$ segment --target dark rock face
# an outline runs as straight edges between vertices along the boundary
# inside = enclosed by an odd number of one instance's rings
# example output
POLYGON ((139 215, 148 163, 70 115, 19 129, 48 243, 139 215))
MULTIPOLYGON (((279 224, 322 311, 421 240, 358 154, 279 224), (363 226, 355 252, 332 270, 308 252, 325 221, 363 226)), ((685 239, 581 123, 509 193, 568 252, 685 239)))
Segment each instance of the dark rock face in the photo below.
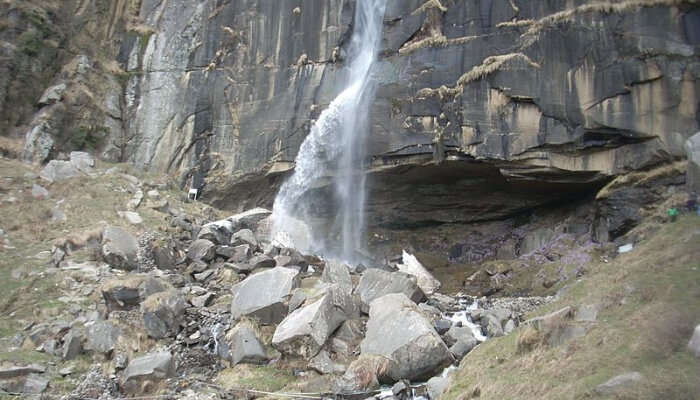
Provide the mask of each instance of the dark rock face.
MULTIPOLYGON (((683 142, 697 130, 697 38, 687 29, 698 17, 684 1, 667 1, 668 5, 625 0, 610 8, 560 0, 544 3, 515 0, 449 2, 442 7, 422 7, 424 0, 387 2, 381 59, 374 72, 380 84, 372 110, 372 130, 368 147, 377 188, 370 207, 378 224, 416 224, 498 218, 584 190, 606 177, 683 155, 683 142), (478 196, 463 196, 476 189, 494 200, 487 205, 468 203, 478 196), (412 187, 411 206, 401 204, 402 192, 412 187), (388 199, 398 200, 389 208, 382 207, 388 199), (528 183, 525 193, 517 184, 528 183)), ((279 173, 288 171, 313 120, 338 92, 337 82, 343 80, 343 55, 354 12, 354 1, 302 2, 258 0, 237 1, 219 5, 218 1, 164 3, 151 0, 142 2, 139 16, 156 30, 154 34, 123 41, 121 61, 133 75, 127 84, 126 103, 134 122, 127 128, 134 137, 126 154, 139 166, 180 173, 183 178, 192 178, 195 186, 208 182, 205 198, 223 207, 271 201, 279 173)))

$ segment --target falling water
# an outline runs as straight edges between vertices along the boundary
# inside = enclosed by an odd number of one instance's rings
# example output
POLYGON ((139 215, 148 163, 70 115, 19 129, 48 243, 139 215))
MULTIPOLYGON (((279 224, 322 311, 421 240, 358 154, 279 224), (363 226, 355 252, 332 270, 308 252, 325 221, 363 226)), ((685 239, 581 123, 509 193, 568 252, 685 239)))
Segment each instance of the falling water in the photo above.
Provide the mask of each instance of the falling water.
POLYGON ((319 253, 351 262, 356 260, 356 252, 361 249, 364 232, 365 175, 362 170, 366 152, 366 138, 369 131, 369 105, 374 95, 374 84, 370 76, 370 70, 374 63, 381 39, 385 0, 357 0, 353 32, 348 52, 347 82, 343 90, 322 113, 301 146, 295 162, 296 166, 293 174, 283 185, 275 200, 273 211, 273 238, 282 245, 319 253), (319 205, 301 197, 319 185, 320 180, 330 177, 335 188, 332 210, 337 210, 336 218, 329 232, 311 232, 307 227, 319 205), (337 232, 340 238, 334 239, 330 232, 337 232))

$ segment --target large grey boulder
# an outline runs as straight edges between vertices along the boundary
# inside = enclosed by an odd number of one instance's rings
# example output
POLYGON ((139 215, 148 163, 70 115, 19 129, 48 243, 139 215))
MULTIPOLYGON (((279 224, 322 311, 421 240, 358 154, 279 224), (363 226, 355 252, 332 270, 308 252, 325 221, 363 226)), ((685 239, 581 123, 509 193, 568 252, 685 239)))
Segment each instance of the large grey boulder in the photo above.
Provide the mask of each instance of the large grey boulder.
POLYGON ((202 261, 206 262, 211 260, 215 257, 216 253, 216 245, 209 240, 205 239, 197 239, 191 243, 187 251, 187 256, 190 260, 197 261, 202 261))
POLYGON ((66 360, 71 360, 78 356, 82 352, 83 348, 82 344, 83 338, 83 333, 80 329, 72 328, 64 337, 64 342, 62 350, 61 358, 65 361, 66 360))
POLYGON ((95 160, 89 153, 83 152, 79 152, 75 151, 70 153, 70 163, 78 170, 85 173, 90 173, 93 169, 95 164, 95 160))
POLYGON ((424 298, 424 294, 418 286, 416 277, 411 275, 400 272, 390 272, 377 269, 368 269, 363 274, 354 292, 359 295, 362 305, 362 312, 368 312, 370 303, 374 300, 385 295, 393 293, 402 293, 415 302, 417 302, 424 298))
POLYGON ((268 358, 265 348, 258 338, 254 329, 248 323, 240 323, 230 331, 226 336, 231 362, 234 366, 239 363, 248 363, 259 364, 265 362, 268 358))
POLYGON ((257 229, 257 224, 262 220, 271 215, 272 211, 262 208, 255 208, 229 217, 226 219, 233 224, 234 229, 240 229, 247 228, 253 230, 257 229))
POLYGON ((248 262, 252 271, 258 268, 273 268, 276 264, 275 260, 264 254, 253 256, 248 262))
POLYGON ((427 378, 440 368, 452 362, 453 359, 446 345, 434 329, 431 323, 420 311, 414 302, 402 293, 394 293, 378 298, 371 303, 366 335, 361 344, 361 354, 366 355, 380 355, 392 361, 387 374, 396 381, 402 379, 413 380, 427 378))
POLYGON ((136 392, 144 381, 157 382, 175 375, 175 364, 171 353, 167 352, 157 352, 133 359, 124 371, 123 380, 123 386, 126 392, 136 392))
POLYGON ((182 320, 187 303, 184 297, 177 290, 173 289, 154 294, 145 299, 141 306, 146 330, 150 336, 157 339, 174 336, 179 332, 182 324, 182 320))
POLYGON ((689 191, 700 191, 700 132, 697 132, 685 142, 685 149, 688 162, 686 181, 687 186, 689 191))
POLYGON ((286 302, 289 298, 291 291, 299 285, 298 276, 298 271, 289 268, 277 267, 253 275, 233 286, 231 312, 233 319, 238 319, 243 316, 248 316, 256 318, 263 324, 275 324, 281 322, 287 313, 288 309, 286 302))
POLYGON ((32 394, 36 395, 42 393, 47 389, 50 379, 47 377, 35 374, 29 374, 24 383, 22 392, 26 394, 32 394))
POLYGON ((437 376, 429 379, 426 384, 426 388, 429 396, 429 399, 434 400, 438 400, 442 394, 446 391, 449 386, 449 377, 437 376))
POLYGON ((236 263, 241 263, 245 262, 250 258, 252 253, 250 245, 246 244, 241 245, 232 247, 232 253, 228 260, 229 262, 236 263))
POLYGON ((68 161, 52 160, 40 171, 40 177, 50 182, 59 181, 83 175, 73 164, 68 161))
POLYGON ((215 244, 224 245, 229 243, 233 229, 233 224, 227 220, 220 220, 203 225, 200 230, 197 237, 199 239, 207 239, 215 244))
POLYGON ((323 272, 321 276, 321 281, 333 284, 343 285, 352 287, 352 282, 349 270, 349 267, 342 263, 333 261, 328 261, 325 266, 323 272))
POLYGON ((698 325, 694 330, 694 332, 688 344, 688 348, 695 356, 700 358, 700 325, 698 325))
POLYGON ((40 373, 46 372, 46 368, 38 365, 32 365, 24 366, 20 366, 0 367, 0 379, 10 379, 25 376, 29 374, 40 373))
POLYGON ((121 228, 112 226, 108 226, 103 230, 102 247, 102 254, 105 261, 113 268, 130 271, 138 267, 138 243, 136 238, 127 231, 121 228))
POLYGON ((318 354, 311 359, 309 363, 309 367, 313 369, 322 374, 340 374, 344 373, 346 369, 344 365, 335 362, 327 351, 321 350, 318 354))
POLYGON ((451 346, 459 341, 476 341, 476 340, 470 327, 463 327, 453 326, 444 334, 444 340, 447 345, 451 346))
POLYGON ((421 264, 415 256, 410 254, 404 250, 402 254, 402 262, 397 264, 399 271, 412 275, 416 277, 418 285, 425 294, 429 296, 438 291, 441 285, 441 283, 421 264))
POLYGON ((238 231, 231 236, 231 245, 235 246, 247 244, 252 247, 250 248, 256 249, 259 244, 257 239, 255 235, 252 230, 246 228, 238 231))
POLYGON ((108 354, 112 352, 115 348, 120 335, 121 335, 121 329, 110 321, 97 321, 87 328, 86 341, 85 348, 99 353, 108 354))
POLYGON ((273 346, 283 353, 297 355, 309 359, 316 355, 329 337, 344 321, 359 317, 359 305, 352 295, 350 287, 342 285, 333 285, 326 290, 324 295, 318 300, 296 310, 289 315, 280 323, 275 331, 272 341, 273 346))

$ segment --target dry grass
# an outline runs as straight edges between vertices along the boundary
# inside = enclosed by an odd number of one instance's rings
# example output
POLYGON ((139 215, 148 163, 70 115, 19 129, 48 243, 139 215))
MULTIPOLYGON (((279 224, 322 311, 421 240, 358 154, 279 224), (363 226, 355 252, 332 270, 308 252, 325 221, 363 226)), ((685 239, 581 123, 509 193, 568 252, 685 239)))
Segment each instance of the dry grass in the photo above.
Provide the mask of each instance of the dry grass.
POLYGON ((531 19, 525 19, 521 20, 517 20, 502 22, 497 24, 496 27, 499 28, 508 28, 513 27, 517 28, 522 27, 528 27, 536 23, 536 21, 531 19))
POLYGON ((470 83, 481 79, 495 72, 507 69, 509 64, 516 63, 522 63, 530 67, 539 69, 540 65, 532 60, 526 55, 522 53, 511 53, 507 54, 487 57, 480 65, 474 67, 459 78, 454 87, 450 88, 443 86, 437 89, 429 88, 420 89, 417 93, 417 97, 427 97, 438 96, 442 98, 449 96, 455 96, 461 93, 466 85, 470 83))
POLYGON ((17 138, 11 138, 4 136, 0 136, 0 156, 11 158, 21 158, 23 154, 23 139, 17 138))
POLYGON ((539 331, 532 326, 528 325, 518 331, 517 346, 517 353, 524 353, 529 352, 533 350, 544 342, 544 335, 539 331))
POLYGON ((700 322, 700 248, 696 245, 700 239, 700 217, 686 213, 678 222, 660 225, 631 252, 619 256, 610 262, 596 261, 587 264, 589 274, 568 287, 559 300, 541 308, 536 314, 543 315, 566 306, 574 307, 583 304, 602 304, 597 321, 591 324, 585 335, 559 345, 550 344, 544 332, 523 325, 517 333, 488 341, 474 349, 462 362, 444 399, 469 398, 477 387, 480 392, 480 399, 574 399, 595 397, 594 388, 612 377, 626 372, 638 371, 648 379, 618 396, 622 399, 698 399, 700 392, 697 377, 700 372, 700 361, 685 349, 692 327, 700 322))
POLYGON ((593 13, 606 13, 608 14, 633 12, 646 7, 666 6, 670 7, 675 6, 680 6, 686 4, 696 5, 700 3, 698 0, 625 0, 621 1, 600 1, 582 5, 574 8, 558 12, 547 16, 533 23, 529 24, 530 27, 523 36, 537 37, 535 36, 544 29, 556 26, 560 24, 572 21, 575 17, 586 14, 593 13))
POLYGON ((431 9, 438 9, 442 12, 446 12, 447 8, 443 6, 439 0, 428 0, 418 8, 411 13, 411 15, 419 15, 431 9))
POLYGON ((687 161, 678 161, 670 164, 666 164, 644 171, 637 171, 623 175, 618 176, 599 191, 595 198, 598 200, 605 199, 617 189, 624 186, 632 186, 643 185, 658 179, 672 176, 685 174, 687 169, 687 161))
POLYGON ((406 44, 399 49, 399 55, 407 55, 424 48, 437 48, 460 45, 465 44, 474 40, 478 37, 476 36, 466 36, 452 39, 448 39, 443 35, 439 35, 435 36, 431 36, 406 44))

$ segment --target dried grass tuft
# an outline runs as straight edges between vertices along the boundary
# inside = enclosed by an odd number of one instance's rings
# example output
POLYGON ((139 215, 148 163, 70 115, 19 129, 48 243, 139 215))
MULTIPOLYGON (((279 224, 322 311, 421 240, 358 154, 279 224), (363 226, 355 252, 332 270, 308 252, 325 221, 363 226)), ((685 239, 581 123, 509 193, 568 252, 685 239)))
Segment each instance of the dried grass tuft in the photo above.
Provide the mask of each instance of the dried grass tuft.
POLYGON ((448 88, 444 86, 437 89, 427 88, 421 89, 417 94, 418 97, 429 97, 438 95, 441 99, 447 96, 455 96, 461 93, 466 85, 470 83, 481 79, 497 71, 506 69, 507 65, 516 62, 521 62, 534 68, 540 68, 540 65, 532 60, 524 54, 520 53, 511 53, 507 54, 487 57, 480 65, 476 66, 461 76, 453 88, 448 88))
POLYGON ((438 9, 442 12, 446 12, 447 8, 442 5, 439 0, 428 0, 422 5, 411 13, 411 15, 419 15, 431 9, 437 8, 438 9))

